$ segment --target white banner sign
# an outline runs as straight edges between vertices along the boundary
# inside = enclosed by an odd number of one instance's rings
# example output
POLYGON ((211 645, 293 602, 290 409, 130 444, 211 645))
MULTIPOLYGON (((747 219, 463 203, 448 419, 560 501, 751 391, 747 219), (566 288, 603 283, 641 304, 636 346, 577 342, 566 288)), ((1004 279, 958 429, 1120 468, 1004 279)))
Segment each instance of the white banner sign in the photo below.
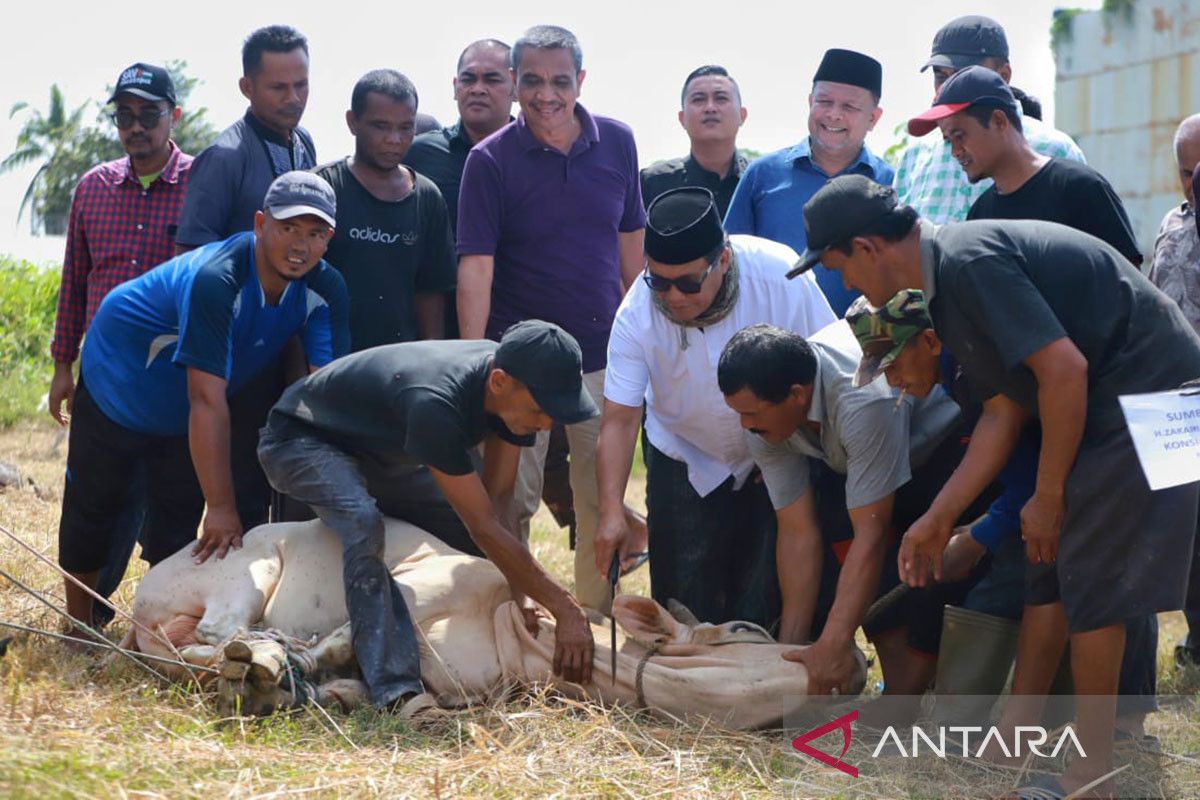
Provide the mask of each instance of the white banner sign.
POLYGON ((1177 391, 1121 396, 1119 400, 1144 473, 1152 490, 1159 490, 1200 480, 1200 394, 1189 395, 1184 391, 1177 391))

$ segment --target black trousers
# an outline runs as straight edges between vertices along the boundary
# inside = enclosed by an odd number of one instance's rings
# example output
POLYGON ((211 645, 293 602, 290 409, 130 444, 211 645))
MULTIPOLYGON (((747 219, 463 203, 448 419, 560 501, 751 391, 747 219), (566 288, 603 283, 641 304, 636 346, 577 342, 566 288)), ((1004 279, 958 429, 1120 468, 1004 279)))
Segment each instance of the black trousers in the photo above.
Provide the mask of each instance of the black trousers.
POLYGON ((205 503, 194 471, 186 436, 156 436, 132 431, 110 420, 98 406, 81 380, 76 390, 69 439, 66 477, 59 533, 59 564, 69 572, 84 573, 99 570, 108 561, 112 550, 118 546, 117 525, 128 504, 130 487, 139 460, 144 461, 146 505, 142 557, 152 566, 195 540, 205 503))
POLYGON ((644 439, 644 452, 647 464, 647 500, 652 598, 663 605, 672 598, 687 606, 701 621, 715 623, 737 620, 756 623, 770 629, 778 622, 781 604, 775 557, 776 519, 764 484, 753 477, 739 490, 734 490, 732 477, 705 497, 700 497, 689 481, 686 464, 670 458, 644 439))

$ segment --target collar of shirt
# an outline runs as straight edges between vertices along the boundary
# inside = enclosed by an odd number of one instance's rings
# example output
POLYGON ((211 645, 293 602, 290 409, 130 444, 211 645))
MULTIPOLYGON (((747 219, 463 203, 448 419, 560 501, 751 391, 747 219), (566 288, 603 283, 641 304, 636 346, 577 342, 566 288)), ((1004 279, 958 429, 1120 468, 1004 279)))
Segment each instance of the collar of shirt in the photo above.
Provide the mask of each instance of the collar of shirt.
POLYGON ((932 302, 936 292, 935 273, 935 267, 937 259, 936 236, 938 227, 926 220, 922 219, 917 222, 920 226, 920 255, 924 297, 927 305, 932 302))
MULTIPOLYGON (((115 162, 116 169, 103 171, 101 178, 110 185, 118 185, 127 180, 140 186, 140 183, 132 168, 131 160, 127 154, 124 158, 115 162)), ((169 140, 170 154, 156 179, 169 184, 178 184, 180 177, 180 151, 173 141, 169 140)))
MULTIPOLYGON (((566 154, 568 158, 572 157, 586 149, 599 140, 599 130, 593 118, 582 104, 576 103, 574 113, 580 124, 580 134, 571 147, 570 152, 566 154)), ((517 115, 516 121, 518 142, 526 152, 538 149, 547 149, 546 145, 535 137, 527 126, 523 112, 517 115)))
MULTIPOLYGON (((875 158, 866 145, 863 144, 855 160, 842 171, 838 175, 865 171, 873 179, 877 177, 875 158)), ((824 175, 824 171, 812 161, 810 137, 806 137, 788 151, 788 161, 797 166, 799 162, 804 161, 814 170, 824 175)), ((831 176, 825 175, 829 178, 838 176, 831 176)))
POLYGON ((295 137, 293 136, 291 141, 266 126, 255 117, 252 112, 248 109, 245 114, 244 118, 248 126, 252 128, 255 133, 260 139, 274 143, 284 148, 290 149, 293 145, 295 137))
POLYGON ((727 181, 740 179, 740 177, 748 165, 748 161, 743 155, 735 152, 731 168, 724 178, 700 165, 691 153, 684 159, 683 165, 685 174, 690 174, 717 184, 727 181))
POLYGON ((460 118, 459 120, 452 125, 442 129, 442 135, 446 138, 449 150, 469 151, 473 145, 460 118))
MULTIPOLYGON (((822 376, 822 364, 823 354, 820 348, 813 348, 815 359, 815 371, 812 384, 813 388, 810 407, 807 417, 808 421, 818 423, 823 431, 827 426, 825 418, 825 409, 822 376)), ((801 432, 810 438, 816 438, 811 436, 809 429, 802 426, 801 432)))
MULTIPOLYGON (((460 118, 455 124, 442 128, 442 133, 448 143, 449 148, 453 150, 459 150, 465 152, 470 150, 474 145, 469 136, 460 118)), ((509 115, 509 123, 513 122, 515 118, 509 115)))

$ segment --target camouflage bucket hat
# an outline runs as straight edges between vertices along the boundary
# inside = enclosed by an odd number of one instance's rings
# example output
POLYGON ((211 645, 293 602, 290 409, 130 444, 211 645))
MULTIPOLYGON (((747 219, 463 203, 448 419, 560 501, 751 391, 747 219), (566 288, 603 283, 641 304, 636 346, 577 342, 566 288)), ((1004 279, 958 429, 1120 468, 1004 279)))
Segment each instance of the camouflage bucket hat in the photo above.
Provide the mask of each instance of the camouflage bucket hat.
POLYGON ((881 308, 873 308, 864 297, 858 298, 847 311, 845 318, 859 342, 863 354, 852 385, 858 389, 874 380, 892 363, 909 340, 920 331, 933 328, 927 310, 922 290, 906 289, 896 294, 881 308))

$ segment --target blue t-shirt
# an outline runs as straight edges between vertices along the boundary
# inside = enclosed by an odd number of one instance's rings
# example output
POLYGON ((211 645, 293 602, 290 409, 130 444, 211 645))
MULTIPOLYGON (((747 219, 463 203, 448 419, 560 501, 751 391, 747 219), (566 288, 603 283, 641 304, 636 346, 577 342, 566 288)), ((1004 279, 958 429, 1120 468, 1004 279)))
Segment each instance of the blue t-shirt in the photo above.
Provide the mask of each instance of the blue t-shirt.
POLYGON ((101 410, 117 424, 138 432, 159 435, 186 435, 189 412, 186 366, 226 379, 230 395, 275 359, 289 338, 299 332, 309 364, 320 367, 349 351, 347 291, 340 275, 323 260, 299 281, 290 282, 276 305, 267 304, 255 267, 255 234, 241 233, 176 257, 111 291, 100 305, 85 339, 81 359, 81 379, 101 410))
MULTIPOLYGON (((971 529, 971 536, 993 554, 1005 538, 1020 533, 1020 512, 1035 490, 1038 462, 1040 454, 1040 428, 1035 424, 1027 424, 1021 433, 1013 452, 997 477, 1003 488, 1002 493, 991 504, 983 517, 971 529)), ((981 412, 978 402, 969 399, 970 392, 961 385, 964 380, 957 362, 947 349, 943 351, 939 361, 943 388, 964 408, 964 423, 973 428, 981 412)))
MULTIPOLYGON (((764 156, 751 163, 742 177, 733 195, 724 223, 725 231, 730 234, 751 234, 786 244, 799 253, 803 253, 807 243, 803 219, 803 205, 831 179, 838 175, 828 175, 812 161, 808 137, 796 145, 764 156)), ((817 264, 813 269, 815 278, 837 316, 841 318, 859 293, 845 288, 840 275, 817 264)), ((862 174, 881 184, 891 185, 894 174, 893 168, 863 145, 855 161, 839 174, 862 174)))

